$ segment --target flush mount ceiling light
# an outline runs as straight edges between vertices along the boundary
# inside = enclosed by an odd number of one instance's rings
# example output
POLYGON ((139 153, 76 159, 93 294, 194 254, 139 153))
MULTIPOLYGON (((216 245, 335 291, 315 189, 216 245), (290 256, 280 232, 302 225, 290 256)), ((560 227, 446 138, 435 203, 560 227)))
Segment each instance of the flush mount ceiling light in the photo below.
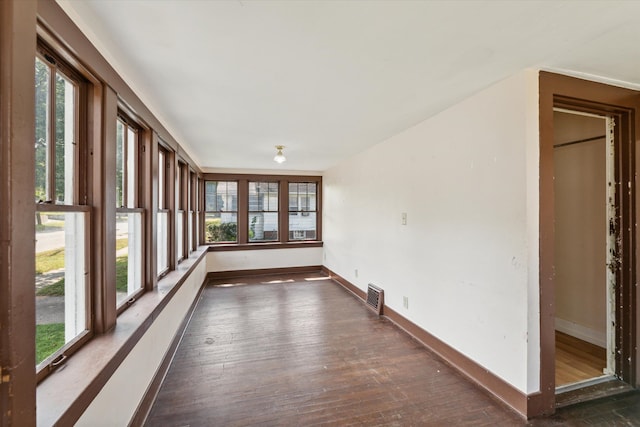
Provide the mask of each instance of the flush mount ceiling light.
POLYGON ((274 147, 277 149, 277 153, 275 157, 274 156, 274 161, 275 161, 280 164, 286 161, 286 157, 284 156, 282 151, 284 148, 284 146, 282 145, 278 145, 274 147))

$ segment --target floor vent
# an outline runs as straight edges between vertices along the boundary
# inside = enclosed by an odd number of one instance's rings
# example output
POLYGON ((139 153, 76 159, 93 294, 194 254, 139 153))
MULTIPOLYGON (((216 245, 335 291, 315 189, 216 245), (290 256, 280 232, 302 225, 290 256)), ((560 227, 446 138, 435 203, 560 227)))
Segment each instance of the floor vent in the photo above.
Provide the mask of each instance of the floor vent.
POLYGON ((380 288, 374 285, 370 284, 368 286, 366 305, 379 315, 382 314, 382 309, 384 301, 384 291, 380 288))

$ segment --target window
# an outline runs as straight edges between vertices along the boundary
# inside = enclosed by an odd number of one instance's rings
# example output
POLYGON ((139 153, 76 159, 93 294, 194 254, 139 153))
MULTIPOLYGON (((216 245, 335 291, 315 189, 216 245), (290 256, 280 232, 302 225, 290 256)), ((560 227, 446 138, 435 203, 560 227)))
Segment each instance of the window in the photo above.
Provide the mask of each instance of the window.
POLYGON ((195 218, 194 240, 195 245, 194 249, 198 247, 203 242, 200 231, 200 224, 202 221, 202 185, 202 181, 199 176, 196 179, 196 185, 194 193, 195 195, 195 211, 196 209, 195 218))
POLYGON ((195 172, 191 171, 189 173, 189 190, 188 194, 189 198, 188 203, 188 243, 189 253, 193 252, 197 247, 197 236, 196 232, 197 228, 197 219, 196 215, 197 207, 197 176, 195 172))
POLYGON ((143 216, 144 210, 140 206, 138 190, 141 179, 139 155, 140 128, 133 124, 134 122, 123 114, 117 118, 116 147, 116 232, 115 237, 116 259, 116 303, 119 308, 143 289, 143 216))
POLYGON ((168 194, 169 190, 168 182, 171 169, 169 152, 162 147, 159 147, 158 156, 158 199, 157 222, 157 268, 158 276, 165 274, 168 270, 170 266, 169 262, 170 226, 169 220, 170 212, 170 207, 168 194))
POLYGON ((185 258, 185 227, 186 215, 185 211, 186 207, 186 198, 188 191, 188 183, 186 179, 187 170, 186 166, 183 162, 179 162, 177 172, 177 197, 178 203, 176 209, 176 254, 178 262, 185 258))
POLYGON ((205 240, 207 243, 220 242, 238 242, 238 208, 237 204, 238 200, 238 183, 234 181, 208 181, 205 185, 205 240))
POLYGON ((248 211, 249 223, 248 236, 250 242, 278 241, 278 210, 279 199, 278 195, 279 182, 249 182, 249 190, 248 194, 249 212, 248 211))
POLYGON ((314 182, 296 182, 294 183, 289 183, 289 240, 316 240, 317 228, 316 196, 317 192, 317 184, 314 182))
MULTIPOLYGON (((205 243, 237 243, 241 245, 254 244, 261 248, 273 248, 275 244, 300 242, 304 244, 321 241, 321 177, 316 176, 247 175, 241 174, 205 174, 204 179, 205 217, 205 243)), ((229 245, 220 245, 220 250, 230 249, 229 245)))
POLYGON ((83 107, 86 103, 87 83, 79 74, 42 46, 39 46, 35 64, 35 134, 36 270, 36 364, 39 378, 52 370, 55 365, 66 357, 63 352, 72 352, 90 332, 90 284, 88 251, 90 246, 90 206, 86 205, 87 191, 85 167, 86 161, 86 139, 80 125, 83 120, 83 107))

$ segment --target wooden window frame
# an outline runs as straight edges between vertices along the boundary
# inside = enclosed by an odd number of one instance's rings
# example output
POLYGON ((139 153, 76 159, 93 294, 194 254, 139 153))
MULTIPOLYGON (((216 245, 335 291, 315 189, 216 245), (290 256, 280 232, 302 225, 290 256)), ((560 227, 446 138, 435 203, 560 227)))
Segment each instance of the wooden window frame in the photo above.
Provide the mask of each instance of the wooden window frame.
POLYGON ((140 288, 130 295, 129 294, 127 299, 116 306, 116 312, 118 316, 134 303, 142 294, 148 290, 147 279, 148 270, 143 267, 148 256, 147 249, 147 232, 148 228, 146 224, 148 219, 145 207, 144 194, 147 182, 147 177, 146 141, 148 137, 149 130, 147 126, 143 125, 139 119, 134 119, 135 115, 122 103, 118 104, 117 120, 121 122, 126 126, 125 131, 125 148, 123 151, 123 174, 125 175, 122 198, 124 205, 120 207, 116 206, 116 214, 123 213, 128 214, 137 213, 141 214, 141 230, 142 234, 141 238, 142 252, 141 281, 140 288), (128 176, 127 163, 128 158, 131 154, 135 155, 136 174, 135 179, 133 203, 131 207, 127 206, 127 195, 128 181, 131 177, 128 176), (136 153, 130 153, 126 151, 127 143, 126 130, 129 128, 134 129, 137 135, 136 142, 136 153))
MULTIPOLYGON (((202 179, 202 202, 204 203, 207 181, 238 181, 238 205, 237 209, 238 227, 238 241, 233 243, 225 242, 202 242, 209 246, 209 251, 224 251, 287 248, 311 247, 322 246, 322 177, 314 175, 281 175, 247 174, 204 173, 202 179), (248 200, 248 183, 257 182, 279 182, 278 237, 278 241, 250 242, 248 238, 249 223, 248 218, 249 211, 248 200), (316 240, 289 240, 289 208, 288 191, 289 183, 316 183, 316 240), (286 197, 281 196, 286 193, 286 197)), ((204 221, 201 221, 200 230, 201 236, 204 236, 204 221)))
MULTIPOLYGON (((92 268, 96 254, 93 248, 92 231, 95 226, 95 219, 91 214, 92 207, 90 190, 92 181, 89 176, 89 163, 88 158, 91 145, 90 129, 87 125, 92 112, 91 107, 92 98, 101 93, 92 90, 98 85, 98 81, 80 64, 68 61, 66 52, 59 46, 53 46, 39 35, 35 56, 52 70, 60 70, 64 76, 72 80, 76 86, 75 103, 75 144, 77 148, 74 154, 74 183, 72 204, 58 204, 52 199, 36 203, 35 212, 64 213, 83 213, 87 214, 85 235, 85 262, 87 273, 85 286, 86 300, 85 309, 86 329, 61 347, 36 366, 36 381, 40 382, 65 363, 66 359, 74 353, 94 335, 96 325, 94 312, 96 308, 92 303, 95 283, 92 268)), ((55 197, 55 169, 45 172, 47 184, 46 190, 47 200, 51 196, 55 197)), ((52 73, 51 80, 54 84, 49 86, 51 103, 55 104, 55 81, 52 73)), ((55 162, 55 153, 47 146, 47 162, 55 162)), ((55 120, 48 124, 50 133, 55 140, 55 120)), ((48 105, 47 114, 51 114, 52 107, 48 105)))
MULTIPOLYGON (((167 241, 167 267, 162 270, 156 265, 157 277, 158 279, 163 277, 176 267, 175 252, 175 216, 174 212, 175 208, 175 193, 176 156, 174 151, 163 143, 162 140, 158 140, 158 172, 163 167, 164 171, 162 178, 163 182, 162 189, 158 188, 158 201, 156 213, 167 213, 167 232, 168 236, 167 241), (160 153, 163 157, 164 165, 159 163, 160 153)), ((159 250, 159 242, 157 242, 156 249, 159 250)), ((158 184, 160 180, 159 172, 158 174, 158 184)))
MULTIPOLYGON (((316 228, 318 225, 318 196, 319 188, 318 183, 314 181, 310 181, 302 182, 297 181, 295 182, 287 182, 287 196, 288 216, 287 214, 288 222, 290 223, 292 214, 304 216, 308 216, 312 213, 316 214, 316 228), (316 201, 314 210, 309 209, 309 200, 307 197, 306 210, 304 204, 305 203, 299 203, 296 199, 296 209, 294 210, 291 209, 291 204, 289 198, 290 197, 289 184, 316 184, 316 201)), ((289 242, 311 241, 315 241, 317 239, 292 239, 289 237, 290 231, 289 229, 287 236, 289 242)), ((309 197, 308 192, 305 196, 309 197)), ((300 192, 296 194, 300 196, 300 192)), ((316 236, 317 234, 317 228, 316 230, 316 236)))
POLYGON ((189 184, 189 171, 188 164, 183 160, 180 157, 177 162, 176 170, 175 189, 176 204, 175 213, 175 227, 176 231, 180 225, 182 227, 182 239, 178 241, 178 235, 175 236, 176 240, 175 243, 176 263, 179 263, 188 257, 189 252, 188 243, 188 222, 189 184), (183 256, 178 257, 180 247, 183 256), (180 214, 182 214, 182 219, 180 224, 180 214))
POLYGON ((203 180, 203 197, 202 197, 204 206, 203 209, 203 219, 202 223, 203 235, 204 236, 203 241, 207 244, 237 244, 240 240, 239 212, 241 201, 240 202, 239 183, 235 180, 203 180), (209 213, 217 214, 228 213, 235 213, 236 217, 236 241, 210 242, 206 242, 206 215, 209 213), (236 210, 231 210, 227 209, 223 211, 221 210, 207 210, 206 201, 206 186, 207 182, 215 182, 236 183, 236 210))
MULTIPOLYGON (((247 224, 248 228, 244 231, 247 235, 247 243, 253 244, 254 243, 269 243, 282 241, 282 231, 279 229, 282 222, 280 219, 282 202, 281 204, 282 185, 281 181, 271 180, 247 180, 247 202, 248 206, 246 214, 247 224), (251 214, 262 213, 262 214, 271 213, 276 213, 278 220, 277 238, 272 240, 251 240, 250 230, 253 225, 250 220, 251 214), (266 184, 268 189, 266 193, 271 194, 270 188, 273 183, 277 190, 277 195, 276 210, 271 210, 269 205, 265 211, 265 209, 259 210, 251 210, 251 206, 249 200, 252 194, 250 192, 250 187, 252 183, 259 184, 266 184)), ((259 186, 256 186, 257 193, 259 194, 259 186)))
POLYGON ((190 233, 191 241, 191 245, 189 245, 189 255, 198 248, 198 235, 197 231, 198 225, 198 178, 197 174, 193 169, 189 169, 189 200, 188 205, 189 217, 191 220, 191 228, 187 231, 190 233))

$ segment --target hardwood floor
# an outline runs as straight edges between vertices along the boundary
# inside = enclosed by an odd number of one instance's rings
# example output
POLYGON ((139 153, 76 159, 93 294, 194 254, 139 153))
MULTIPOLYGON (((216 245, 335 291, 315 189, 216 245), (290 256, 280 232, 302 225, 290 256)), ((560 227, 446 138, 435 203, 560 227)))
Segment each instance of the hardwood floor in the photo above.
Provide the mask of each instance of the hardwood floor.
POLYGON ((602 376, 603 371, 606 367, 606 349, 597 346, 561 332, 556 331, 556 386, 560 386, 602 376))
MULTIPOLYGON (((584 409, 575 414, 563 410, 551 418, 528 422, 472 384, 409 336, 386 320, 375 315, 353 296, 332 281, 323 279, 319 274, 226 281, 247 286, 206 287, 145 425, 150 426, 298 426, 321 425, 402 426, 465 426, 567 425, 568 421, 594 415, 584 409)), ((638 400, 635 396, 618 402, 626 419, 640 419, 638 400)))

